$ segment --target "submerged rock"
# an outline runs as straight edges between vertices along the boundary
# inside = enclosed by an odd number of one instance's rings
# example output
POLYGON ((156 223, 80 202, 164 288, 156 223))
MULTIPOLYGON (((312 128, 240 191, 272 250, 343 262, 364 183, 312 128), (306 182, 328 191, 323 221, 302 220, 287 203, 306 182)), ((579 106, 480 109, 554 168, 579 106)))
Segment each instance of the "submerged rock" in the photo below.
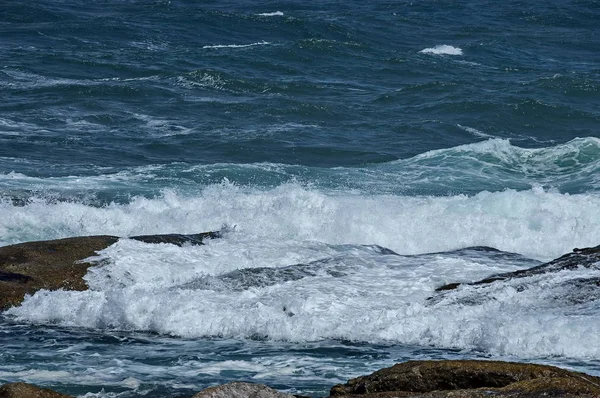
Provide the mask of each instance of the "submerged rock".
MULTIPOLYGON (((69 290, 86 290, 88 287, 83 279, 89 267, 97 264, 82 261, 115 243, 120 238, 115 236, 101 235, 99 236, 76 237, 45 241, 29 242, 0 247, 0 311, 19 304, 23 301, 26 294, 32 294, 41 289, 54 290, 62 289, 69 290)), ((217 238, 221 235, 217 232, 207 232, 189 235, 175 234, 134 236, 129 238, 148 243, 168 243, 180 246, 186 244, 201 245, 205 239, 217 238)))
MULTIPOLYGON (((565 270, 573 270, 580 267, 587 268, 600 268, 600 246, 590 248, 576 249, 571 252, 549 262, 527 269, 493 275, 478 281, 469 283, 465 283, 465 285, 479 285, 488 284, 494 282, 517 278, 521 278, 553 272, 557 272, 565 270)), ((437 288, 436 291, 446 291, 455 289, 463 284, 460 283, 450 283, 437 288)))
POLYGON ((244 382, 232 382, 227 384, 210 387, 196 394, 191 398, 294 398, 293 395, 283 393, 264 385, 244 382))
POLYGON ((0 386, 0 398, 69 398, 69 396, 58 393, 52 390, 37 387, 29 384, 23 383, 11 383, 0 386))
POLYGON ((600 378, 545 365, 541 365, 495 361, 455 360, 443 361, 410 361, 377 371, 371 375, 355 378, 346 383, 334 386, 330 393, 332 397, 355 396, 362 396, 366 398, 385 397, 417 397, 421 398, 464 397, 531 397, 600 397, 600 378))

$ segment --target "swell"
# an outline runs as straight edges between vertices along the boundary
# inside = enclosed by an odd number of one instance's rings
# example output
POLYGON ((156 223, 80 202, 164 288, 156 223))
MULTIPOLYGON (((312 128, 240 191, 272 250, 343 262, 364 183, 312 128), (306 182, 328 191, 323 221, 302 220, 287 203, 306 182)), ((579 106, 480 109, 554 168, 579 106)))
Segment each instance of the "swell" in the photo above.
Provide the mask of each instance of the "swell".
MULTIPOLYGON (((67 169, 61 172, 57 166, 51 172, 63 176, 31 176, 18 172, 0 173, 0 185, 4 199, 22 203, 28 200, 59 199, 77 201, 86 196, 88 204, 104 205, 113 201, 121 202, 137 196, 153 197, 160 196, 165 189, 171 189, 183 195, 196 195, 198 190, 225 182, 249 188, 270 189, 289 183, 297 184, 326 193, 352 192, 378 195, 385 194, 409 196, 426 195, 443 196, 461 194, 473 195, 483 191, 522 190, 536 188, 574 194, 599 192, 600 186, 600 139, 593 137, 587 137, 544 148, 523 148, 512 144, 509 140, 492 138, 477 143, 430 151, 411 158, 372 164, 362 167, 313 167, 289 164, 265 163, 234 164, 230 163, 201 165, 182 163, 160 164, 131 168, 101 167, 87 168, 84 175, 68 175, 67 169)), ((317 134, 309 132, 316 126, 288 123, 275 128, 268 135, 274 136, 303 130, 306 135, 317 134)), ((5 169, 14 166, 27 170, 40 170, 40 163, 33 161, 26 162, 14 158, 0 158, 5 169)), ((338 156, 367 156, 363 153, 340 149, 321 153, 338 156)), ((263 140, 264 133, 248 130, 248 140, 263 140)), ((148 123, 160 126, 170 121, 149 119, 148 123)), ((323 151, 307 147, 307 153, 323 151)), ((475 131, 480 135, 485 134, 461 125, 461 128, 475 131)))

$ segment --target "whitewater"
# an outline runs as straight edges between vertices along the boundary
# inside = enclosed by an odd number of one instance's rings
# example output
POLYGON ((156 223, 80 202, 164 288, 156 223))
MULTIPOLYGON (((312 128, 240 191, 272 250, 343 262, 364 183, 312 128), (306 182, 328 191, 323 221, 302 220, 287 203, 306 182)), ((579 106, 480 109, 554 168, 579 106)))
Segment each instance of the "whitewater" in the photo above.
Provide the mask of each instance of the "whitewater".
POLYGON ((594 245, 600 232, 600 197, 596 194, 569 194, 537 187, 525 191, 507 190, 470 195, 438 196, 365 195, 358 192, 321 191, 292 182, 272 188, 240 186, 227 181, 205 187, 195 195, 166 191, 152 198, 134 197, 129 202, 96 206, 77 202, 31 199, 26 205, 2 202, 2 233, 7 242, 112 232, 125 237, 91 259, 101 265, 91 268, 85 278, 90 290, 82 292, 40 291, 6 312, 5 332, 25 324, 48 325, 50 333, 72 333, 92 342, 60 349, 80 355, 91 350, 104 367, 118 369, 122 377, 93 376, 86 371, 87 361, 64 364, 65 359, 30 371, 4 369, 0 375, 39 383, 48 380, 96 385, 108 382, 128 394, 157 394, 204 385, 206 378, 224 380, 250 377, 255 381, 295 385, 299 380, 315 392, 334 382, 383 365, 388 357, 411 359, 432 354, 444 358, 489 356, 566 365, 591 372, 599 368, 596 336, 598 314, 593 295, 584 303, 570 303, 563 284, 568 279, 600 277, 596 269, 533 278, 527 287, 509 286, 487 288, 492 299, 468 304, 460 298, 483 289, 470 287, 438 302, 430 302, 434 289, 447 283, 473 281, 494 274, 532 267, 577 247, 594 245), (193 232, 219 229, 223 237, 208 241, 205 246, 176 246, 169 244, 149 244, 127 239, 128 235, 173 232, 193 232), (133 339, 132 345, 151 344, 173 353, 155 353, 143 360, 107 362, 111 356, 129 355, 121 344, 100 353, 94 339, 133 339), (223 360, 195 359, 176 365, 147 365, 149 357, 161 362, 188 350, 225 350, 223 360), (171 379, 151 388, 148 384, 156 366, 170 371, 171 379), (350 353, 343 367, 337 354, 327 360, 316 353, 332 349, 350 353), (351 358, 355 355, 372 358, 358 366, 351 358), (241 344, 251 357, 237 353, 241 344), (370 354, 352 352, 355 345, 370 354), (280 352, 275 357, 260 350, 280 352), (299 352, 286 353, 292 347, 299 352))
POLYGON ((180 1, 90 3, 38 1, 5 4, 0 17, 0 247, 27 242, 94 235, 115 235, 121 239, 85 260, 95 263, 84 276, 88 291, 38 291, 0 314, 0 383, 23 381, 84 398, 188 397, 208 386, 235 380, 252 381, 302 395, 325 396, 332 385, 405 360, 474 358, 547 363, 600 376, 599 299, 600 263, 479 285, 470 283, 498 274, 536 267, 579 248, 600 245, 600 10, 594 1, 551 1, 533 6, 516 2, 350 2, 280 3, 229 1, 198 4, 180 1), (149 234, 194 234, 210 230, 219 234, 201 246, 146 243, 129 238, 149 234), (458 283, 456 290, 435 291, 442 286, 458 283))
MULTIPOLYGON (((595 328, 594 312, 576 323, 568 317, 569 333, 557 326, 554 311, 539 311, 546 298, 534 288, 526 293, 505 292, 504 301, 457 309, 455 305, 427 305, 435 288, 454 281, 472 281, 495 273, 511 271, 555 258, 577 247, 594 246, 600 233, 600 196, 594 192, 576 193, 560 192, 565 180, 580 177, 579 184, 595 185, 598 165, 598 139, 587 138, 548 148, 525 150, 496 139, 445 150, 436 150, 405 160, 352 172, 356 175, 394 171, 414 185, 423 181, 423 171, 414 178, 415 164, 424 171, 428 164, 457 168, 447 175, 460 180, 460 171, 453 161, 470 163, 469 174, 479 176, 481 185, 498 184, 500 173, 521 183, 531 179, 529 190, 506 189, 454 195, 396 195, 366 179, 361 181, 369 190, 320 185, 317 178, 309 185, 292 179, 273 186, 247 185, 224 179, 193 190, 153 187, 155 195, 133 196, 128 201, 107 203, 34 196, 23 202, 6 199, 0 203, 0 230, 4 245, 23 241, 113 233, 124 239, 97 254, 98 267, 91 268, 85 279, 90 289, 85 292, 39 292, 6 314, 18 321, 105 330, 144 331, 190 338, 255 338, 279 341, 303 342, 336 339, 374 343, 429 344, 436 347, 470 349, 525 358, 541 356, 596 357, 582 338, 595 328), (127 236, 160 233, 192 233, 213 230, 221 231, 223 236, 202 246, 153 245, 126 239, 127 236), (483 249, 464 250, 471 247, 488 247, 501 250, 502 256, 483 249), (553 173, 554 186, 542 186, 553 173)), ((116 183, 148 185, 150 178, 138 172, 82 177, 62 177, 48 184, 67 193, 71 187, 94 186, 97 192, 116 183)), ((164 179, 170 183, 194 173, 204 174, 204 168, 183 171, 179 164, 164 179)), ((2 183, 15 189, 31 179, 23 174, 4 175, 2 183)), ((252 166, 265 173, 281 173, 284 166, 260 165, 252 166)), ((447 182, 436 179, 429 183, 442 185, 447 182)), ((438 178, 444 169, 435 166, 438 178)), ((238 168, 229 171, 232 179, 238 168)), ((166 172, 160 167, 148 170, 166 172)))

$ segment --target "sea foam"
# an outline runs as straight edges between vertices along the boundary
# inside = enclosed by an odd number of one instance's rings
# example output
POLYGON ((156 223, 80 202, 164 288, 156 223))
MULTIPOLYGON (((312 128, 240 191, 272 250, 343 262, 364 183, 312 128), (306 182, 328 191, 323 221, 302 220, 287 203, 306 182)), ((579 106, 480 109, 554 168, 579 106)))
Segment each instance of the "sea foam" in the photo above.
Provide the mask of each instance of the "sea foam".
POLYGON ((256 14, 259 16, 264 16, 268 17, 275 16, 283 16, 284 14, 284 13, 280 11, 277 11, 273 12, 269 12, 256 14))
MULTIPOLYGON (((578 358, 599 357, 600 340, 593 331, 600 327, 597 309, 560 301, 560 291, 553 288, 566 278, 599 276, 595 270, 577 270, 573 276, 562 273, 533 278, 530 284, 519 289, 507 285, 489 287, 489 300, 467 304, 449 299, 433 304, 426 303, 435 287, 449 280, 463 280, 527 266, 527 262, 459 253, 442 253, 425 256, 407 257, 375 252, 345 245, 335 256, 324 252, 316 263, 320 270, 304 278, 279 281, 269 285, 250 285, 243 289, 220 288, 190 283, 206 274, 223 275, 230 269, 247 269, 260 264, 277 268, 273 262, 253 258, 253 252, 231 257, 235 249, 249 248, 230 235, 199 248, 158 245, 150 251, 150 245, 126 240, 102 252, 101 257, 113 264, 95 269, 112 277, 98 279, 96 275, 88 275, 91 290, 82 292, 57 291, 53 292, 41 291, 26 299, 21 307, 11 309, 6 313, 19 319, 39 323, 57 322, 62 325, 105 329, 142 330, 192 338, 215 336, 240 339, 255 338, 300 342, 327 339, 339 339, 377 343, 427 344, 439 347, 479 350, 498 355, 511 355, 526 358, 555 355, 578 358)), ((481 287, 468 287, 455 293, 459 295, 481 287)))
MULTIPOLYGON (((156 196, 163 190, 176 186, 178 193, 184 196, 195 195, 204 187, 217 185, 226 180, 238 185, 255 187, 259 190, 289 183, 295 183, 326 194, 333 193, 339 195, 347 194, 411 196, 436 195, 451 196, 461 193, 472 195, 482 191, 528 190, 534 187, 542 187, 546 190, 575 194, 600 191, 600 139, 593 137, 584 137, 556 145, 539 148, 522 148, 505 139, 495 138, 449 148, 428 151, 410 158, 355 167, 316 167, 275 163, 190 165, 185 163, 160 164, 118 169, 97 168, 95 175, 77 176, 35 177, 20 173, 0 173, 0 197, 42 199, 47 195, 53 200, 61 196, 66 199, 96 196, 110 198, 113 192, 128 192, 132 199, 135 195, 156 196)), ((169 134, 188 134, 188 129, 166 120, 135 115, 147 123, 153 134, 162 135, 166 125, 169 134)), ((15 161, 11 158, 0 158, 0 163, 10 170, 15 161)), ((473 134, 485 134, 463 125, 459 126, 473 134)))
POLYGON ((430 48, 426 48, 418 52, 426 54, 443 55, 463 55, 463 52, 461 48, 448 45, 437 45, 437 46, 430 48))
POLYGON ((328 244, 377 244, 403 254, 415 254, 456 249, 469 246, 486 245, 540 259, 549 259, 570 251, 573 247, 596 246, 600 231, 600 196, 593 194, 568 195, 537 188, 525 191, 482 192, 473 196, 461 195, 444 197, 377 195, 346 193, 325 193, 293 183, 266 190, 223 183, 204 188, 201 192, 190 196, 166 190, 161 197, 151 198, 138 197, 125 204, 114 203, 99 207, 73 202, 32 201, 24 205, 16 205, 8 201, 0 202, 0 235, 4 244, 31 240, 95 234, 112 234, 121 236, 170 232, 187 233, 219 229, 224 225, 234 226, 241 234, 255 240, 296 241, 313 240, 328 244))
MULTIPOLYGON (((597 245, 600 234, 600 196, 592 193, 572 195, 537 188, 524 191, 510 190, 444 197, 422 196, 372 195, 349 192, 327 193, 291 182, 269 189, 236 185, 226 182, 205 187, 192 196, 169 191, 156 198, 136 197, 129 202, 96 207, 74 202, 35 201, 18 206, 8 202, 0 202, 0 233, 5 239, 26 240, 93 234, 125 235, 174 232, 187 233, 224 228, 224 236, 201 246, 152 245, 124 239, 97 254, 104 265, 90 269, 85 278, 91 290, 81 292, 61 291, 40 291, 6 313, 22 321, 101 329, 139 330, 193 338, 210 336, 295 341, 315 341, 327 339, 433 345, 438 347, 468 349, 527 358, 539 356, 600 357, 600 342, 594 333, 600 326, 595 306, 581 307, 550 299, 561 296, 561 274, 552 275, 542 284, 533 281, 524 289, 507 285, 488 294, 494 298, 469 305, 451 297, 429 305, 427 299, 438 286, 455 281, 473 281, 495 273, 530 267, 537 261, 475 252, 457 252, 422 255, 473 246, 490 246, 542 260, 556 257, 576 247, 597 245), (411 257, 397 256, 382 247, 403 255, 416 254, 411 257), (545 293, 543 286, 557 286, 545 293)), ((596 271, 583 269, 572 275, 589 278, 596 271)))
POLYGON ((247 44, 241 44, 219 45, 206 45, 201 48, 205 49, 210 49, 231 48, 243 48, 257 46, 265 45, 269 45, 272 43, 265 41, 260 41, 262 42, 258 42, 247 44))

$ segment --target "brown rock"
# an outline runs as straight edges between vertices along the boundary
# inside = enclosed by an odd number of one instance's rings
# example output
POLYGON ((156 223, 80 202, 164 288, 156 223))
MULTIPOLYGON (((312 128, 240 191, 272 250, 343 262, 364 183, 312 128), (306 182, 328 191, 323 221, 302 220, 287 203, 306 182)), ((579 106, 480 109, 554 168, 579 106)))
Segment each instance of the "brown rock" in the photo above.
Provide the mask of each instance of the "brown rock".
MULTIPOLYGON (((26 294, 32 294, 41 289, 54 290, 60 289, 81 291, 89 288, 83 279, 89 267, 96 264, 82 261, 116 242, 119 238, 115 236, 100 235, 100 236, 77 237, 45 241, 29 242, 0 247, 0 311, 19 304, 23 301, 26 294)), ((175 234, 135 236, 130 238, 148 243, 168 243, 180 246, 186 244, 201 245, 204 239, 220 237, 216 231, 189 235, 175 234)))
POLYGON ((91 264, 82 260, 111 245, 119 239, 113 236, 89 236, 46 241, 30 242, 0 247, 0 309, 4 309, 21 303, 26 294, 32 294, 41 289, 55 290, 59 289, 72 290, 86 290, 87 286, 83 278, 91 264))
POLYGON ((222 385, 214 386, 201 391, 191 398, 294 398, 294 396, 280 392, 264 385, 244 382, 233 382, 222 385))
POLYGON ((367 398, 402 397, 437 398, 503 397, 526 398, 554 396, 559 397, 600 397, 600 378, 595 377, 550 366, 494 361, 457 360, 459 361, 413 361, 397 364, 389 368, 382 369, 368 376, 359 377, 351 380, 347 383, 334 386, 331 390, 331 396, 361 396, 367 398))
POLYGON ((49 389, 40 388, 29 384, 23 383, 11 383, 2 385, 0 388, 0 398, 69 398, 69 396, 61 394, 49 389))

